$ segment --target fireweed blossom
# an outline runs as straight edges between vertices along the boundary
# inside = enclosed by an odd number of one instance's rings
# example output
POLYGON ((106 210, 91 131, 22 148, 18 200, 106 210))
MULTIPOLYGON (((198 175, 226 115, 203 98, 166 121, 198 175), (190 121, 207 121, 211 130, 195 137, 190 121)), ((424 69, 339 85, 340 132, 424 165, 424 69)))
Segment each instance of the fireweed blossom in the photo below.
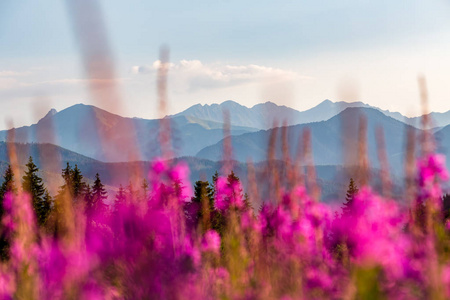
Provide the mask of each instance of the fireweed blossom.
POLYGON ((228 182, 227 178, 219 177, 216 183, 216 189, 217 189, 215 197, 215 203, 216 207, 219 211, 223 212, 227 211, 231 207, 238 208, 242 208, 243 204, 243 199, 241 194, 242 188, 241 183, 238 181, 228 182))
POLYGON ((418 159, 417 195, 428 218, 426 231, 418 220, 417 206, 406 207, 397 201, 377 195, 369 186, 362 187, 354 199, 351 213, 333 215, 330 207, 313 199, 302 185, 282 190, 259 208, 252 210, 245 206, 243 188, 239 181, 228 181, 226 177, 219 177, 214 186, 214 205, 206 211, 202 225, 189 227, 184 208, 192 195, 189 180, 189 168, 183 163, 173 166, 162 160, 155 160, 148 173, 149 191, 142 200, 131 196, 112 208, 95 210, 86 215, 83 205, 72 203, 73 217, 69 220, 73 226, 56 234, 38 228, 29 195, 7 193, 3 202, 2 245, 8 245, 9 258, 3 260, 0 267, 0 295, 2 299, 24 298, 49 299, 81 298, 86 299, 139 299, 146 298, 169 299, 275 299, 322 299, 379 297, 401 299, 450 298, 450 225, 438 215, 429 213, 428 205, 440 208, 441 190, 440 183, 448 178, 443 157, 435 154, 418 159))
POLYGON ((205 234, 202 240, 202 244, 201 245, 202 251, 210 251, 214 253, 219 253, 221 240, 219 235, 215 230, 210 230, 205 233, 205 234))
POLYGON ((441 154, 429 154, 424 157, 418 160, 417 165, 419 172, 418 176, 419 196, 418 194, 420 200, 424 200, 429 199, 439 208, 441 207, 440 199, 442 195, 442 191, 441 189, 440 182, 447 181, 449 178, 449 174, 445 166, 445 157, 441 154))

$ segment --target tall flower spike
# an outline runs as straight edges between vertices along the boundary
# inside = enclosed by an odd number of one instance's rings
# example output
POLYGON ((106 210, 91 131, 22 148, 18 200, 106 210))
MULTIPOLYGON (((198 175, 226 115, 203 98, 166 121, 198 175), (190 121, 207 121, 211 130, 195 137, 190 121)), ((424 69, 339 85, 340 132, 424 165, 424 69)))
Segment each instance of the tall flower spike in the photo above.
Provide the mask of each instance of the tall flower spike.
POLYGON ((161 154, 163 158, 167 159, 172 157, 171 136, 171 132, 170 119, 166 117, 167 115, 167 105, 168 100, 167 91, 167 80, 169 68, 169 49, 164 46, 160 48, 160 57, 158 69, 157 84, 158 101, 159 109, 160 122, 159 133, 159 137, 161 150, 161 154))

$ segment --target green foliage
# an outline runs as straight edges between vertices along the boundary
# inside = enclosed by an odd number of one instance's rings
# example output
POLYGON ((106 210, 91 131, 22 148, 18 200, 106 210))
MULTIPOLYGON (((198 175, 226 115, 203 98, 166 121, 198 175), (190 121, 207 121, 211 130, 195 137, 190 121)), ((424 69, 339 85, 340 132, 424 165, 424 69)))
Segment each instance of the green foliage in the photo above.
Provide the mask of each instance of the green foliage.
MULTIPOLYGON (((200 226, 202 232, 212 229, 218 232, 222 236, 225 231, 226 225, 226 218, 215 206, 215 199, 217 188, 217 182, 219 175, 217 171, 212 177, 212 183, 200 180, 195 182, 194 187, 194 196, 192 197, 190 202, 186 203, 185 208, 185 212, 189 219, 189 221, 193 223, 194 227, 200 226)), ((248 195, 243 193, 242 189, 233 192, 232 197, 242 197, 244 204, 243 210, 252 209, 248 195)), ((232 186, 239 185, 240 181, 239 176, 238 178, 232 170, 227 177, 227 185, 232 186)))
POLYGON ((46 198, 46 190, 42 181, 42 179, 37 174, 39 170, 33 161, 31 155, 27 164, 26 165, 27 169, 24 176, 21 178, 23 179, 22 186, 24 191, 30 194, 32 201, 32 205, 34 210, 36 214, 38 225, 44 225, 50 213, 51 199, 48 194, 46 198))
POLYGON ((68 192, 75 202, 76 201, 81 198, 83 198, 86 192, 86 184, 83 180, 83 176, 80 170, 76 164, 73 170, 67 161, 66 169, 65 167, 62 171, 62 176, 64 180, 64 184, 60 188, 59 194, 61 195, 68 192))
POLYGON ((214 200, 213 188, 211 187, 209 182, 207 181, 196 181, 194 187, 194 197, 192 197, 191 201, 195 203, 200 203, 202 202, 202 198, 205 197, 207 198, 211 208, 213 208, 214 200))
POLYGON ((374 266, 376 267, 357 267, 353 272, 354 280, 356 284, 356 293, 355 298, 358 299, 387 299, 386 295, 383 294, 381 290, 380 283, 382 280, 382 273, 380 267, 374 266))

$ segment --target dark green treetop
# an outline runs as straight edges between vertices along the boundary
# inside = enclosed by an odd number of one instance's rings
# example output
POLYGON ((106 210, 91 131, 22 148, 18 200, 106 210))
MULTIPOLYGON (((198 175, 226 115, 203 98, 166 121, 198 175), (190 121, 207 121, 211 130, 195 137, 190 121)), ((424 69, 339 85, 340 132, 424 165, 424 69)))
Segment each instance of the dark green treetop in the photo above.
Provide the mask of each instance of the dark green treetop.
POLYGON ((52 200, 45 196, 46 192, 43 182, 42 178, 37 175, 39 170, 33 161, 32 157, 30 155, 26 168, 25 175, 21 178, 23 179, 22 186, 24 191, 30 194, 32 201, 33 208, 35 212, 37 217, 37 221, 39 225, 43 225, 45 222, 50 212, 51 204, 46 202, 52 200))
POLYGON ((352 177, 351 179, 350 177, 350 181, 348 189, 346 195, 346 199, 344 203, 342 204, 344 205, 342 208, 342 215, 348 215, 352 213, 353 209, 354 199, 356 195, 359 191, 352 177))

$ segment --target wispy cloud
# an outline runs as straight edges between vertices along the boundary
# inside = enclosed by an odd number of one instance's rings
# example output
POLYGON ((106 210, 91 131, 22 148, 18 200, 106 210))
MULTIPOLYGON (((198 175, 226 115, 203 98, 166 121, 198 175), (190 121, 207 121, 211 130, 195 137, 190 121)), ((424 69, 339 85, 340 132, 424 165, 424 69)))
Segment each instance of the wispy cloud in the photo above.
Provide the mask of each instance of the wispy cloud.
MULTIPOLYGON (((288 70, 251 64, 247 65, 235 65, 216 63, 210 64, 206 64, 198 60, 182 60, 170 65, 170 75, 174 85, 185 89, 191 91, 202 89, 211 89, 229 87, 255 82, 259 82, 267 80, 284 81, 291 81, 297 79, 313 79, 307 76, 302 76, 295 72, 288 70)), ((156 61, 151 65, 133 66, 130 71, 134 74, 155 74, 160 62, 156 61)))
POLYGON ((27 76, 32 74, 32 72, 28 71, 20 72, 16 71, 5 70, 1 71, 0 72, 0 77, 14 77, 27 76))

